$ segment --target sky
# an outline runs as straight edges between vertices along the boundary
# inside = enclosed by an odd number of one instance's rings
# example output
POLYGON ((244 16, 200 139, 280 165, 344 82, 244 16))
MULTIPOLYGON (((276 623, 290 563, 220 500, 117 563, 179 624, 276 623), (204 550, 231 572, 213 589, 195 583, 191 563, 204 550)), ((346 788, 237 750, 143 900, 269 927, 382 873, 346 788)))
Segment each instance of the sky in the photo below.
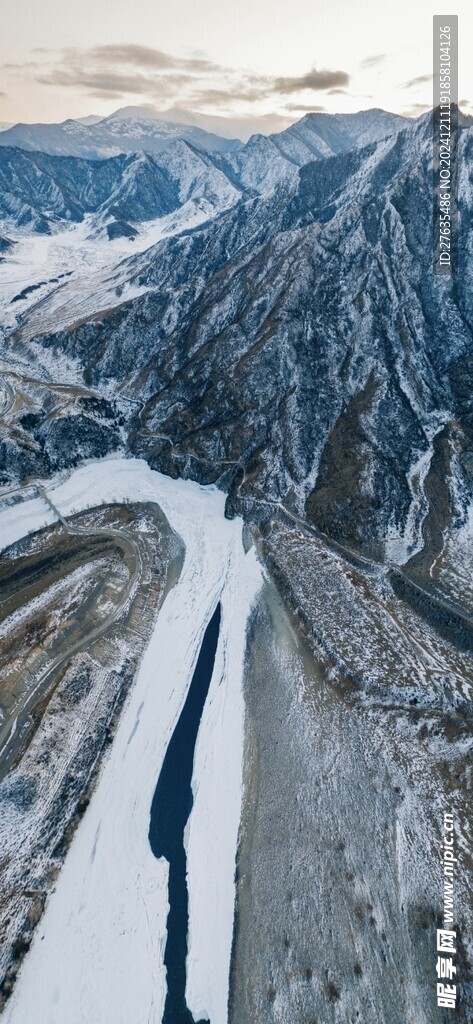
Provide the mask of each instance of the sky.
MULTIPOLYGON (((265 131, 282 127, 312 110, 349 112, 376 106, 412 117, 432 105, 432 15, 442 11, 429 0, 400 0, 394 5, 375 0, 324 0, 240 0, 236 3, 225 0, 135 0, 65 0, 0 0, 3 6, 0 48, 0 122, 52 122, 92 114, 104 116, 125 105, 151 105, 160 110, 177 107, 227 117, 243 117, 265 131)), ((454 10, 459 16, 459 97, 466 112, 473 113, 473 64, 470 55, 473 38, 473 5, 463 0, 454 10)))

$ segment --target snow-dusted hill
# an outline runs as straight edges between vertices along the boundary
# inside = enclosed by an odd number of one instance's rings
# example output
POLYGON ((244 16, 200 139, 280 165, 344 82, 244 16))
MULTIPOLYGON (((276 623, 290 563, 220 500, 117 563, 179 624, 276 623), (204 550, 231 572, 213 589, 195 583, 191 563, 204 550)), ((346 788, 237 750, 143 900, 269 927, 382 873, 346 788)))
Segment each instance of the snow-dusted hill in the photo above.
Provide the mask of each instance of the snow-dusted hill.
POLYGON ((223 151, 236 149, 242 144, 237 140, 230 140, 196 126, 161 119, 142 108, 124 108, 94 123, 69 119, 59 124, 17 124, 1 133, 0 146, 17 146, 28 151, 40 151, 55 155, 73 156, 91 159, 99 159, 125 153, 141 151, 149 153, 161 153, 174 141, 185 140, 202 149, 210 151, 223 151))

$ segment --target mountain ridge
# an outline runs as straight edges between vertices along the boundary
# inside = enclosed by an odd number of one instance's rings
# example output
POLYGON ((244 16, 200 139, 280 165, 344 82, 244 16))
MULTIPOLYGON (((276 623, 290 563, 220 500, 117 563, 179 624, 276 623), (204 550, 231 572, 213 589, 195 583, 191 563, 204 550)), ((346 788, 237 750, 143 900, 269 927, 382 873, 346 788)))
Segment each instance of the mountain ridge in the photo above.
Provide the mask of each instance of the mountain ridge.
MULTIPOLYGON (((227 127, 219 122, 226 120, 203 115, 193 115, 185 111, 163 112, 162 117, 158 112, 145 108, 131 106, 122 108, 94 123, 85 123, 91 119, 69 119, 57 124, 16 124, 0 133, 0 146, 17 146, 26 150, 47 152, 51 155, 75 156, 90 159, 100 159, 126 152, 141 150, 152 153, 160 153, 175 140, 182 139, 213 153, 237 153, 245 145, 238 139, 230 137, 227 127), (180 115, 188 120, 176 120, 180 115)), ((316 126, 336 125, 337 146, 341 144, 341 137, 348 132, 348 126, 364 123, 367 117, 373 124, 373 114, 379 125, 377 139, 380 131, 389 133, 405 125, 407 119, 384 111, 375 110, 343 115, 335 114, 308 114, 282 131, 261 137, 277 139, 294 137, 299 124, 303 133, 317 135, 316 126)), ((324 139, 319 138, 319 148, 322 156, 333 150, 324 139)), ((258 133, 253 133, 247 142, 258 137, 258 133)), ((356 135, 349 142, 356 145, 356 135)))
MULTIPOLYGON (((214 208, 219 209, 237 200, 240 194, 256 195, 275 188, 283 182, 290 188, 296 184, 300 167, 314 160, 323 159, 358 147, 395 133, 404 126, 404 120, 382 111, 369 111, 351 115, 330 115, 310 114, 283 132, 267 136, 253 135, 246 144, 233 152, 207 151, 189 139, 171 138, 163 151, 149 153, 138 148, 142 135, 142 122, 134 121, 136 147, 132 153, 121 153, 101 159, 87 157, 56 155, 5 144, 11 136, 8 131, 0 145, 0 215, 8 231, 13 228, 48 233, 58 221, 80 221, 79 212, 97 212, 89 196, 86 202, 81 197, 85 178, 90 184, 90 192, 97 191, 101 178, 119 188, 117 178, 135 166, 142 179, 144 165, 139 163, 139 154, 149 160, 150 178, 155 177, 154 187, 150 182, 144 187, 144 200, 140 199, 140 189, 136 183, 134 208, 128 212, 111 210, 111 219, 130 221, 135 229, 139 222, 162 216, 189 198, 206 197, 214 208), (168 192, 175 190, 178 183, 178 198, 170 204, 168 192), (194 189, 190 188, 188 179, 194 175, 194 189), (155 194, 155 203, 151 203, 151 193, 155 194)), ((66 121, 71 137, 81 140, 84 132, 91 134, 103 125, 103 121, 89 127, 66 121)), ((105 120, 114 123, 119 137, 123 111, 105 120)), ((147 123, 154 124, 152 115, 147 123)))
MULTIPOLYGON (((22 342, 41 359, 41 350, 76 362, 86 384, 115 394, 117 390, 142 403, 140 414, 129 421, 128 448, 167 474, 189 476, 207 484, 225 479, 231 510, 253 515, 261 502, 282 502, 325 533, 364 552, 379 554, 385 544, 412 558, 426 534, 437 554, 439 532, 432 523, 460 521, 471 498, 473 483, 468 466, 473 447, 471 332, 473 313, 467 281, 434 277, 430 245, 432 206, 430 121, 425 118, 388 139, 305 166, 289 194, 285 184, 263 196, 245 197, 204 225, 161 242, 121 266, 140 294, 114 309, 95 313, 76 326, 29 341, 23 329, 22 342), (447 486, 437 490, 432 483, 440 461, 447 486), (415 467, 423 458, 424 479, 415 467)), ((473 132, 466 128, 460 140, 462 166, 473 166, 473 132)), ((466 175, 460 181, 460 219, 465 226, 472 211, 466 175)), ((463 226, 459 245, 465 262, 471 258, 471 243, 463 226)))

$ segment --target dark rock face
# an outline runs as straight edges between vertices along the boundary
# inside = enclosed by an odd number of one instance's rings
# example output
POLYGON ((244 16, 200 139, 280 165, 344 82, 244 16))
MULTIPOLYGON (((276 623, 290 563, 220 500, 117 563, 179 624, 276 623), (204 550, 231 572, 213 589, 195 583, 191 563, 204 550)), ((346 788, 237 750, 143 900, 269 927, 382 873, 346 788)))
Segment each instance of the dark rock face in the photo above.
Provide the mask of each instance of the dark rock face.
POLYGON ((2 255, 9 252, 13 249, 15 243, 11 240, 4 236, 0 235, 0 260, 2 255))
MULTIPOLYGON (((49 417, 43 413, 28 413, 23 415, 13 436, 4 438, 0 443, 0 480, 3 484, 35 477, 45 477, 56 470, 76 465, 84 459, 102 457, 120 446, 121 439, 118 427, 121 418, 113 418, 99 409, 89 408, 95 416, 82 413, 49 417)), ((83 403, 94 399, 82 399, 83 403)))
POLYGON ((127 238, 134 239, 138 232, 131 226, 123 221, 119 220, 107 225, 107 237, 111 240, 118 238, 127 238))
POLYGON ((179 205, 178 188, 151 157, 120 155, 104 161, 90 161, 69 157, 53 157, 41 152, 26 153, 18 149, 0 147, 0 218, 9 219, 21 228, 26 227, 38 233, 50 233, 49 221, 80 222, 87 213, 108 213, 118 220, 144 220, 165 215, 179 205))

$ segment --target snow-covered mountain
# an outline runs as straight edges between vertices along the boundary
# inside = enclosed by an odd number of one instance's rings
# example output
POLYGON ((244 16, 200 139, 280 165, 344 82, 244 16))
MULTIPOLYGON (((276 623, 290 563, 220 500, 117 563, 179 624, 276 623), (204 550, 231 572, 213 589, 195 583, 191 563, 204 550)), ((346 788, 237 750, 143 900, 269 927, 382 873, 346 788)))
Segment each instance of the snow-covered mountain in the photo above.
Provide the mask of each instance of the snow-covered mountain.
MULTIPOLYGON (((212 211, 224 209, 245 195, 261 194, 283 185, 296 185, 301 167, 310 162, 355 149, 397 132, 409 122, 398 116, 375 110, 351 115, 309 115, 285 131, 271 136, 255 135, 235 152, 206 150, 179 136, 182 127, 169 123, 166 147, 151 154, 144 151, 148 144, 151 131, 157 126, 160 147, 163 141, 162 122, 144 108, 123 108, 111 117, 89 127, 71 121, 65 123, 69 140, 77 140, 81 150, 85 132, 89 140, 92 132, 114 133, 119 147, 135 150, 100 160, 74 156, 62 157, 21 147, 0 145, 0 217, 6 231, 14 229, 46 233, 63 221, 80 222, 87 213, 97 214, 100 222, 130 222, 134 225, 163 216, 190 200, 204 200, 212 211), (142 120, 143 109, 148 119, 142 120)), ((5 132, 2 140, 13 137, 11 132, 5 132)))
MULTIPOLYGON (((132 429, 133 449, 166 472, 191 472, 185 453, 192 447, 192 474, 203 481, 216 480, 231 462, 244 467, 246 485, 237 494, 249 500, 264 495, 274 500, 288 497, 320 528, 357 546, 376 544, 392 530, 400 539, 406 533, 405 551, 420 543, 420 523, 436 537, 435 522, 458 515, 468 488, 468 459, 459 454, 472 449, 467 353, 471 344, 473 314, 467 274, 453 282, 431 274, 431 122, 426 116, 385 140, 307 164, 293 180, 260 196, 247 191, 209 222, 159 244, 121 265, 121 274, 137 292, 137 297, 103 313, 81 321, 80 326, 36 339, 35 346, 78 361, 90 384, 124 389, 146 403, 132 429), (430 481, 421 498, 413 470, 423 455, 435 475, 438 459, 455 481, 450 498, 430 481)), ((473 131, 462 131, 460 200, 463 222, 471 215, 472 203, 468 174, 473 162, 473 131)), ((461 239, 463 266, 470 266, 471 242, 465 232, 461 239)), ((20 337, 28 338, 27 322, 20 337)))
MULTIPOLYGON (((97 224, 122 224, 124 232, 129 221, 134 225, 164 216, 191 200, 207 202, 209 210, 221 210, 238 199, 240 194, 223 170, 213 164, 210 156, 179 139, 165 152, 154 156, 143 153, 123 154, 101 161, 69 157, 56 157, 38 152, 28 152, 15 148, 0 148, 0 219, 6 231, 12 229, 49 235, 61 222, 80 223, 87 214, 94 214, 97 224)), ((120 228, 114 227, 114 238, 120 228)))
POLYGON ((270 136, 275 144, 291 159, 295 159, 299 162, 307 163, 309 154, 318 157, 324 157, 348 151, 355 148, 359 148, 398 132, 412 123, 411 119, 376 108, 349 114, 310 113, 283 132, 270 136))
POLYGON ((94 123, 85 123, 79 120, 69 119, 59 124, 17 124, 1 133, 0 146, 14 146, 31 151, 40 151, 53 155, 64 155, 92 159, 98 159, 131 152, 162 153, 173 141, 184 140, 208 152, 233 150, 241 145, 240 141, 227 139, 196 126, 164 120, 145 108, 130 107, 119 110, 113 114, 94 123))
POLYGON ((260 134, 253 135, 244 147, 232 154, 224 154, 220 164, 245 187, 265 190, 283 180, 295 180, 299 168, 310 162, 355 149, 397 133, 411 123, 409 119, 380 110, 375 109, 347 115, 338 114, 310 113, 284 131, 267 136, 260 134))
MULTIPOLYGON (((198 128, 212 135, 216 135, 233 142, 241 140, 246 123, 243 119, 204 114, 179 107, 169 108, 163 111, 158 111, 149 106, 129 105, 118 110, 111 116, 117 118, 135 119, 157 123, 169 123, 181 128, 188 127, 198 128)), ((248 132, 248 136, 252 133, 248 132)))
POLYGON ((19 124, 5 128, 1 133, 0 146, 13 146, 30 151, 39 151, 54 155, 76 156, 87 159, 99 159, 130 152, 161 153, 176 141, 185 140, 199 149, 229 157, 228 167, 235 172, 255 159, 274 160, 274 146, 283 159, 299 167, 310 160, 327 156, 378 140, 406 126, 408 119, 380 110, 371 110, 347 115, 309 114, 286 130, 269 136, 258 134, 251 136, 247 144, 249 153, 238 139, 230 137, 233 123, 224 118, 212 117, 177 109, 159 113, 145 107, 128 106, 120 109, 107 117, 99 119, 93 115, 80 119, 69 119, 59 124, 19 124))
MULTIPOLYGON (((151 509, 167 493, 189 558, 175 588, 177 616, 158 613, 159 653, 172 622, 203 620, 223 587, 225 633, 220 664, 245 665, 245 797, 237 862, 231 852, 228 878, 235 881, 238 917, 229 986, 219 1019, 238 1022, 361 1021, 365 1024, 404 1024, 412 1006, 426 1008, 419 1023, 440 1024, 431 978, 440 903, 432 885, 432 863, 444 807, 458 806, 458 849, 466 849, 470 791, 465 753, 471 744, 473 432, 473 128, 463 123, 458 145, 459 271, 450 278, 432 273, 432 116, 406 122, 380 110, 344 117, 309 116, 283 133, 255 136, 234 153, 208 152, 179 137, 160 153, 127 153, 96 160, 0 147, 1 420, 0 473, 7 522, 32 530, 62 513, 69 522, 31 540, 33 561, 25 566, 26 544, 5 555, 4 575, 14 600, 31 572, 33 607, 34 643, 44 675, 42 630, 62 629, 62 617, 36 604, 39 574, 62 575, 65 551, 91 558, 85 535, 133 531, 133 504, 146 502, 138 554, 154 535, 164 569, 165 526, 151 509), (265 581, 248 622, 237 611, 241 578, 231 569, 263 560, 265 581), (219 518, 244 517, 230 546, 220 546, 217 520, 206 515, 209 499, 177 477, 219 486, 219 518), (144 459, 126 483, 131 459, 102 458, 119 454, 144 459), (34 495, 24 503, 8 493, 19 485, 34 495), (157 491, 149 485, 149 467, 164 474, 157 491), (68 482, 67 470, 89 460, 68 482), (319 934, 331 937, 319 956, 319 934), (236 622, 242 644, 232 646, 236 622)), ((138 732, 142 694, 136 689, 115 738, 103 705, 66 650, 69 665, 44 714, 34 711, 36 761, 19 761, 7 786, 7 836, 29 836, 27 873, 21 860, 1 910, 0 1000, 8 998, 44 903, 32 912, 31 893, 50 894, 67 845, 56 830, 70 830, 94 805, 82 756, 96 764, 100 749, 108 749, 110 793, 116 792, 115 766, 130 746, 136 765, 152 744, 138 732), (79 688, 98 732, 77 731, 79 688), (50 757, 55 737, 64 736, 56 761, 50 757), (45 800, 52 777, 57 800, 45 800)), ((102 994, 103 960, 94 976, 98 936, 115 966, 124 933, 113 906, 105 931, 92 900, 90 957, 67 955, 61 1006, 71 1006, 69 978, 77 978, 78 1010, 84 976, 102 994)), ((140 1021, 156 1014, 156 916, 130 933, 130 907, 137 905, 133 885, 122 906, 134 957, 123 985, 133 1004, 136 977, 150 976, 150 1000, 140 1021)), ((233 736, 235 719, 226 673, 214 672, 214 694, 198 741, 209 776, 215 776, 215 750, 228 762, 226 741, 207 751, 225 720, 233 736)), ((169 572, 155 586, 145 560, 137 630, 113 622, 122 654, 111 662, 116 685, 134 672, 137 639, 169 572)), ((192 909, 196 875, 189 868, 188 962, 199 975, 196 936, 208 933, 208 897, 192 909)), ((457 934, 465 974, 472 931, 467 872, 463 872, 457 934)), ((100 803, 79 853, 71 858, 86 888, 104 805, 100 803)), ((54 987, 50 906, 28 956, 45 956, 54 987)), ((200 863, 209 832, 191 820, 187 849, 200 863)), ((117 709, 116 692, 102 672, 109 644, 97 660, 98 686, 117 709)), ((204 990, 188 1016, 215 1018, 204 990)), ((86 1019, 104 1021, 111 1004, 107 996, 86 1019)), ((62 897, 52 934, 60 936, 68 899, 62 897)), ((211 934, 206 982, 214 974, 215 935, 211 934)), ((175 634, 169 647, 171 688, 175 689, 175 634)), ((44 974, 25 960, 27 970, 45 993, 44 974)), ((154 661, 149 659, 145 695, 154 692, 154 661)), ((30 1024, 38 1001, 33 996, 22 1019, 30 1024)), ((470 1021, 471 992, 458 1005, 470 1021)), ((221 836, 225 815, 214 813, 215 834, 221 836)), ((146 786, 142 836, 150 824, 146 786)), ((108 841, 101 861, 105 878, 110 859, 108 841)), ((136 818, 136 772, 129 801, 136 818)), ((215 873, 210 865, 208 893, 215 891, 215 873)), ((105 835, 117 837, 113 813, 105 835)), ((17 1024, 16 1002, 5 1010, 17 1024)), ((182 693, 192 676, 182 669, 182 693)))

